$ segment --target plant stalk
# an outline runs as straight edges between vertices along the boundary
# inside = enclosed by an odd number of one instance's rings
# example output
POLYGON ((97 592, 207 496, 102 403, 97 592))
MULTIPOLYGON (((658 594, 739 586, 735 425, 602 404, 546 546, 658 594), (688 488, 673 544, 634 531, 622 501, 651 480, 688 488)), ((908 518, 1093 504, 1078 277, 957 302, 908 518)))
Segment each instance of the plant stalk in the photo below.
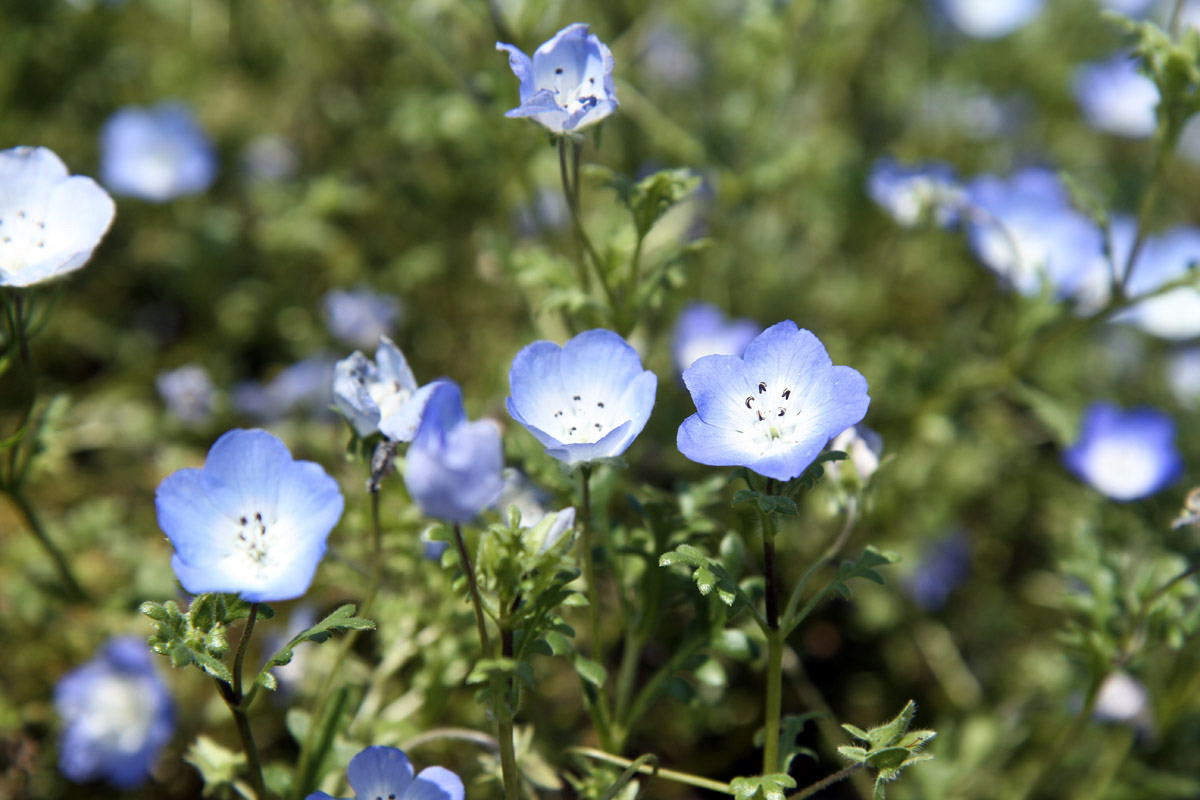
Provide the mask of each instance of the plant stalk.
POLYGON ((768 657, 763 762, 763 774, 770 774, 779 771, 779 748, 782 692, 782 660, 784 637, 779 627, 778 590, 776 571, 775 546, 776 524, 770 513, 762 513, 762 527, 765 585, 768 657))

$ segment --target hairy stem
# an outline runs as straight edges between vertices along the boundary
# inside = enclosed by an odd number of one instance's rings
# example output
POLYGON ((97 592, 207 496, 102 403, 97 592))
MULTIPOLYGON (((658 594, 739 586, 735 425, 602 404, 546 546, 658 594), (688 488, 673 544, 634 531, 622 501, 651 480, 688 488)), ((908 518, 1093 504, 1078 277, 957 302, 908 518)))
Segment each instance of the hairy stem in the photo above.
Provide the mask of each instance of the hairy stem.
POLYGON ((788 800, 803 800, 849 777, 864 767, 865 763, 855 763, 806 787, 795 794, 789 796, 788 800))
POLYGON ((259 607, 258 603, 252 603, 249 615, 242 630, 235 658, 231 685, 219 679, 215 679, 219 693, 229 708, 234 720, 246 757, 251 787, 259 800, 266 800, 270 796, 265 787, 260 759, 244 704, 242 673, 245 655, 255 625, 259 607))
MULTIPOLYGON (((642 774, 655 775, 659 777, 695 787, 731 795, 735 794, 728 784, 687 773, 679 771, 659 768, 649 765, 643 765, 638 767, 636 771, 642 774)), ((636 762, 632 760, 613 755, 597 749, 588 747, 569 747, 567 752, 573 754, 623 767, 633 766, 636 762)))
POLYGON ((591 466, 584 466, 581 470, 581 496, 583 567, 589 608, 589 626, 593 659, 603 665, 603 649, 601 639, 599 617, 599 594, 595 574, 593 547, 593 534, 591 522, 591 497, 590 488, 591 466))

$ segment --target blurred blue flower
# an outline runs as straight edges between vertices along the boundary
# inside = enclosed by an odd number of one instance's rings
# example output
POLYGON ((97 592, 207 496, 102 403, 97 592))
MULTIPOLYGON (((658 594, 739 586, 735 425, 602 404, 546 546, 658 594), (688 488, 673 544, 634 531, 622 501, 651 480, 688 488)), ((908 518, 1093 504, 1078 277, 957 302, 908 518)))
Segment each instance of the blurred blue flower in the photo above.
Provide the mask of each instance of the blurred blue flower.
POLYGON ((70 176, 66 167, 55 153, 44 147, 17 147, 0 151, 0 249, 0 286, 27 287, 81 268, 89 259, 113 220, 116 206, 107 193, 89 177, 70 176))
POLYGON ((195 364, 187 364, 176 369, 159 373, 155 381, 157 391, 165 403, 169 412, 183 422, 190 425, 199 425, 207 421, 212 413, 215 400, 215 387, 207 370, 202 366, 195 364))
POLYGON ((931 220, 941 227, 948 227, 957 223, 961 206, 965 199, 965 191, 956 179, 953 168, 946 164, 934 163, 905 167, 888 158, 880 158, 874 164, 868 179, 868 192, 873 200, 903 227, 911 228, 925 220, 931 220))
POLYGON ((506 468, 503 473, 504 483, 500 494, 492 507, 502 514, 506 514, 509 506, 515 506, 521 514, 521 522, 523 526, 537 525, 547 514, 547 506, 551 499, 548 493, 534 483, 520 470, 513 468, 506 468))
POLYGON ((503 449, 499 427, 491 420, 467 421, 459 385, 447 380, 439 380, 428 385, 429 393, 419 425, 406 454, 405 481, 410 495, 427 516, 454 523, 467 523, 495 502, 503 487, 503 449))
POLYGON ((333 384, 335 364, 328 356, 320 355, 304 359, 281 370, 268 382, 242 381, 233 388, 232 405, 236 412, 263 422, 275 421, 301 408, 317 414, 326 413, 333 384))
MULTIPOLYGON (((1200 227, 1180 226, 1161 234, 1148 236, 1145 240, 1127 288, 1132 297, 1156 292, 1168 283, 1188 276, 1193 264, 1200 263, 1200 227)), ((1187 286, 1180 286, 1144 300, 1115 316, 1113 321, 1128 323, 1153 336, 1173 340, 1185 340, 1200 336, 1200 290, 1187 286)), ((1122 274, 1136 235, 1136 223, 1131 217, 1116 217, 1111 224, 1112 252, 1122 274)))
POLYGON ((130 789, 143 783, 172 735, 175 724, 174 704, 167 688, 155 669, 145 641, 137 637, 118 637, 110 640, 91 661, 69 672, 60 679, 54 690, 55 708, 64 725, 60 740, 59 769, 71 781, 82 782, 102 779, 119 788, 130 789))
POLYGON ((419 538, 422 548, 422 554, 425 559, 436 563, 440 563, 444 553, 450 546, 450 542, 446 541, 436 540, 432 539, 432 531, 439 526, 435 525, 425 530, 420 534, 419 538))
POLYGON ((862 420, 870 402, 864 377, 853 368, 833 365, 823 345, 815 335, 788 320, 769 327, 749 344, 743 356, 712 355, 700 358, 682 376, 699 412, 687 418, 678 430, 677 445, 682 454, 698 463, 719 466, 743 466, 771 479, 789 480, 802 474, 833 436, 862 420))
POLYGON ((1100 131, 1131 138, 1145 138, 1153 135, 1157 127, 1156 110, 1160 99, 1158 89, 1152 80, 1138 70, 1136 59, 1127 54, 1119 54, 1106 61, 1086 64, 1077 70, 1074 81, 1075 96, 1089 124, 1100 131))
POLYGON ((339 339, 359 348, 366 348, 377 344, 381 338, 391 334, 400 313, 400 306, 395 297, 376 293, 364 287, 353 290, 334 289, 326 293, 322 301, 326 323, 331 333, 339 339))
POLYGON ((1103 7, 1131 17, 1142 16, 1157 0, 1100 0, 1100 3, 1103 7))
POLYGON ((572 131, 598 122, 615 111, 618 105, 613 78, 614 61, 610 49, 589 31, 587 23, 575 23, 561 30, 551 39, 539 46, 531 59, 514 45, 496 42, 497 49, 509 53, 510 67, 519 80, 520 106, 505 113, 510 118, 531 117, 554 133, 572 131))
POLYGON ((387 336, 381 336, 374 363, 357 351, 336 364, 333 386, 334 404, 361 436, 366 437, 378 430, 394 441, 406 442, 411 440, 420 422, 423 409, 433 385, 418 388, 415 377, 403 354, 387 336))
POLYGON ((179 103, 163 103, 153 108, 126 107, 112 114, 102 128, 100 141, 102 182, 115 194, 136 197, 152 202, 164 202, 181 196, 205 192, 215 180, 217 167, 216 156, 212 144, 187 107, 179 103))
MULTIPOLYGON (((351 760, 347 770, 347 778, 357 800, 464 800, 464 788, 459 776, 441 767, 428 767, 414 776, 414 768, 404 752, 394 747, 374 746, 361 751, 351 760)), ((310 794, 305 800, 334 800, 327 793, 318 791, 310 794)))
POLYGON ((550 341, 537 341, 523 348, 513 360, 509 374, 511 396, 506 400, 509 414, 545 446, 547 454, 569 465, 580 464, 622 455, 644 428, 654 405, 657 383, 655 374, 643 368, 637 352, 618 334, 604 329, 594 329, 578 334, 561 347, 550 341))
POLYGON ((959 31, 974 38, 987 39, 1003 37, 1025 26, 1041 14, 1046 0, 939 0, 942 12, 959 31))
POLYGON ((291 144, 284 137, 273 134, 265 134, 252 139, 242 150, 240 159, 243 170, 250 180, 262 183, 280 182, 292 177, 297 172, 298 158, 291 144))
POLYGON ((1177 402, 1182 406, 1190 410, 1200 409, 1200 347, 1191 347, 1174 353, 1168 360, 1167 369, 1168 384, 1177 402))
POLYGON ((1086 412, 1078 441, 1062 453, 1066 466, 1080 478, 1102 494, 1119 501, 1131 501, 1152 495, 1175 481, 1184 472, 1182 458, 1175 446, 1175 425, 1171 418, 1156 409, 1143 407, 1126 412, 1113 404, 1095 402, 1086 412))
POLYGON ((845 452, 848 457, 845 461, 831 461, 826 464, 826 469, 834 480, 838 480, 844 463, 853 468, 860 482, 866 482, 878 468, 883 450, 883 438, 879 433, 860 423, 849 427, 833 438, 829 444, 829 449, 845 452))
POLYGON ((699 358, 708 355, 726 355, 741 356, 747 345, 763 330, 757 322, 746 318, 728 319, 722 310, 711 304, 695 302, 690 304, 679 314, 674 327, 672 342, 672 353, 677 370, 681 372, 689 367, 699 358))
POLYGON ((344 501, 337 483, 316 463, 294 460, 284 443, 266 431, 236 429, 223 434, 210 449, 203 468, 180 469, 165 479, 156 490, 157 522, 176 550, 170 563, 184 589, 194 594, 209 592, 236 593, 250 602, 272 602, 300 597, 308 588, 326 548, 327 538, 342 515, 344 501))
POLYGON ((1046 283, 1058 297, 1069 297, 1079 290, 1104 262, 1102 233, 1092 221, 1072 207, 1067 190, 1052 170, 1028 168, 1016 172, 1007 180, 991 175, 979 176, 968 185, 968 204, 963 213, 968 222, 967 232, 970 245, 981 262, 1023 295, 1038 295, 1046 283))
POLYGON ((923 548, 915 570, 907 579, 904 585, 910 597, 924 610, 933 611, 943 607, 954 589, 964 581, 970 572, 971 544, 964 531, 958 530, 929 543, 923 548))

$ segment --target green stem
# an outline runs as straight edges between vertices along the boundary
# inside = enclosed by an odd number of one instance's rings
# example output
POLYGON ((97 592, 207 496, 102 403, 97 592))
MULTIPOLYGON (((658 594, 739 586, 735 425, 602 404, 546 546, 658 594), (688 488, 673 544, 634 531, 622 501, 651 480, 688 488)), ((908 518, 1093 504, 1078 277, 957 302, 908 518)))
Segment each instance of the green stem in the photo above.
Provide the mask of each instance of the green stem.
POLYGON ((675 650, 670 659, 645 682, 633 701, 629 711, 625 718, 619 721, 623 730, 628 731, 646 712, 663 684, 702 647, 707 644, 707 637, 697 636, 690 639, 686 639, 675 650))
POLYGON ((1037 791, 1044 793, 1046 780, 1059 764, 1061 760, 1071 746, 1078 743, 1080 735, 1093 714, 1102 678, 1093 677, 1085 702, 1073 719, 1061 733, 1038 767, 1032 780, 1025 785, 1018 797, 1025 798, 1037 791))
POLYGON ((856 497, 852 497, 847 501, 845 522, 838 536, 806 572, 793 591, 784 614, 783 629, 786 637, 803 621, 824 595, 823 591, 812 598, 802 611, 797 611, 809 583, 814 576, 829 563, 835 560, 853 532, 857 519, 858 502, 856 497))
POLYGON ((49 536, 32 506, 25 497, 21 489, 15 486, 0 486, 0 492, 7 494, 13 504, 25 518, 29 529, 53 563, 71 598, 77 601, 85 601, 90 599, 88 594, 77 581, 64 554, 54 543, 49 536))
POLYGON ((603 649, 601 639, 599 617, 599 594, 595 574, 593 547, 593 535, 591 521, 591 498, 590 487, 591 465, 581 467, 581 497, 583 565, 589 608, 589 625, 591 638, 592 658, 603 666, 603 649))
MULTIPOLYGON (((733 791, 728 784, 687 773, 679 771, 659 768, 649 765, 640 765, 636 771, 642 774, 652 775, 684 784, 725 794, 734 795, 733 791)), ((628 768, 634 765, 635 761, 610 754, 603 751, 588 747, 572 747, 567 749, 568 753, 628 768)))
MULTIPOLYGON (((497 738, 499 745, 503 781, 507 800, 520 800, 519 772, 515 752, 513 710, 509 703, 510 687, 504 686, 505 680, 499 674, 493 673, 492 682, 493 708, 497 724, 497 738)), ((510 660, 513 656, 513 633, 510 629, 501 628, 501 656, 510 660)))
POLYGON ((258 612, 258 603, 252 603, 249 615, 242 631, 235 657, 232 686, 220 680, 215 679, 219 693, 229 708, 234 720, 247 760, 251 787, 259 800, 266 800, 270 796, 265 787, 260 759, 244 704, 242 673, 245 655, 255 624, 258 612))
POLYGON ((784 638, 779 627, 778 592, 775 557, 775 546, 776 524, 771 514, 762 513, 762 524, 765 585, 768 656, 763 763, 763 775, 779 772, 779 750, 782 686, 782 657, 784 638))
MULTIPOLYGON (((633 696, 633 689, 637 674, 637 669, 645 642, 645 638, 632 631, 627 631, 618 673, 615 710, 614 715, 619 724, 623 724, 633 696)), ((623 732, 618 733, 618 740, 624 740, 623 732)), ((618 741, 618 750, 623 742, 618 741)))
POLYGON ((460 563, 468 584, 468 590, 475 616, 479 636, 483 653, 488 654, 492 651, 490 640, 487 630, 482 600, 463 536, 461 526, 454 524, 454 536, 455 544, 460 563))
MULTIPOLYGON (((581 152, 579 143, 569 136, 561 136, 558 141, 561 178, 571 217, 573 232, 583 252, 590 261, 603 291, 611 313, 616 313, 617 307, 615 295, 606 275, 603 261, 595 249, 582 224, 579 195, 580 189, 579 173, 581 152), (566 151, 566 141, 571 138, 573 174, 568 177, 568 169, 566 151)), ((582 290, 590 294, 590 282, 586 273, 586 265, 581 255, 579 267, 579 274, 582 290)))
POLYGON ((865 763, 855 763, 821 780, 806 787, 802 790, 795 794, 789 795, 788 800, 804 800, 829 787, 849 777, 865 766, 865 763))
POLYGON ((256 623, 259 608, 259 604, 256 602, 251 604, 250 611, 241 635, 238 648, 235 657, 233 679, 233 692, 239 703, 244 699, 242 674, 245 656, 249 641, 256 623))

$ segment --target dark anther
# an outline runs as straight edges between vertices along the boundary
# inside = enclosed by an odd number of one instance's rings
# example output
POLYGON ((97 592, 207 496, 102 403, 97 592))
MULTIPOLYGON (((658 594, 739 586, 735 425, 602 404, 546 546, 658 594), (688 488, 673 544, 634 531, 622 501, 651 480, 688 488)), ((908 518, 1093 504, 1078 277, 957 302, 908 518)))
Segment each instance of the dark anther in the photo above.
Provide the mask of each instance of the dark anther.
POLYGON ((784 417, 787 411, 783 408, 779 408, 777 416, 780 417, 784 417))
POLYGON ((574 425, 568 430, 569 435, 575 433, 577 429, 574 425))
POLYGON ((761 410, 757 412, 758 418, 761 421, 765 419, 765 417, 762 411, 761 410))
POLYGON ((247 517, 243 516, 240 519, 240 524, 244 526, 248 523, 247 517))
POLYGON ((788 400, 786 399, 790 399, 790 389, 785 389, 782 394, 783 399, 788 400))
POLYGON ((560 67, 555 69, 555 74, 559 75, 563 74, 564 70, 562 67, 560 67))
POLYGON ((255 520, 260 524, 264 521, 263 520, 261 513, 256 512, 255 516, 255 520))
POLYGON ((602 402, 598 402, 597 405, 600 408, 604 408, 605 406, 606 405, 602 402))
POLYGON ((579 395, 574 395, 573 398, 574 401, 579 401, 581 400, 581 396, 579 395))
POLYGON ((765 382, 760 381, 758 385, 758 392, 761 393, 765 392, 767 387, 765 382))
POLYGON ((747 408, 751 408, 754 400, 753 396, 747 396, 746 401, 745 399, 745 404, 747 408))
POLYGON ((602 425, 599 423, 595 423, 594 427, 598 430, 602 430, 602 425))
POLYGON ((554 417, 557 418, 561 417, 564 413, 560 410, 559 410, 554 413, 554 417))

